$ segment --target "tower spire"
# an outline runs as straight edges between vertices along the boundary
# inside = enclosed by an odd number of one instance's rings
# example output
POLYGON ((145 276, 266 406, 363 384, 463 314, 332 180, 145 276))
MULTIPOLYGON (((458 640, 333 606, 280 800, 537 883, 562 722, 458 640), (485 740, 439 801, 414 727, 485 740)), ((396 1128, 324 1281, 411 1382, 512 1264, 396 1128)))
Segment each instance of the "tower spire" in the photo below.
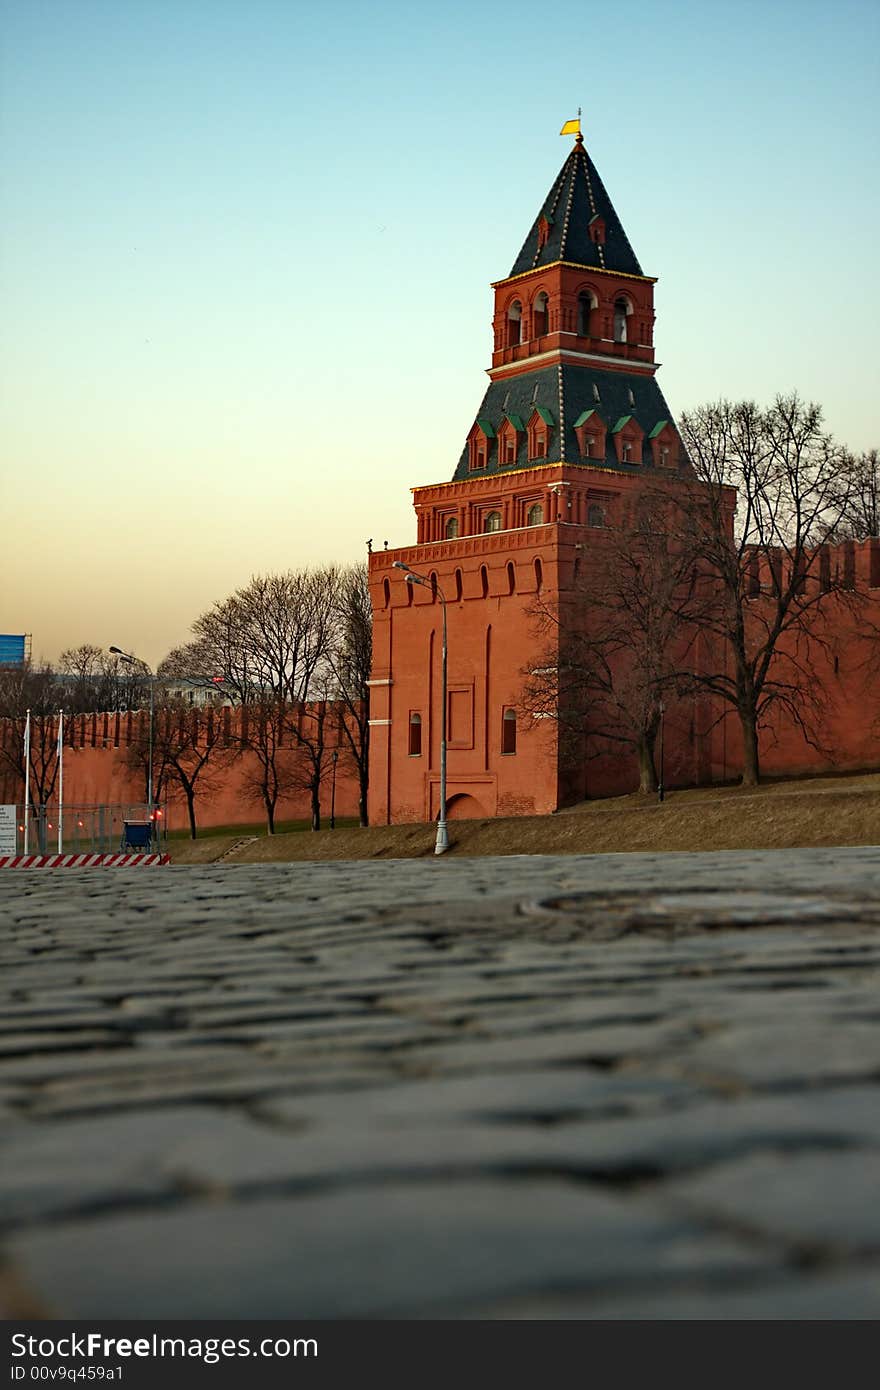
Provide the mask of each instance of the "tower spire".
POLYGON ((643 271, 597 170, 584 145, 579 116, 563 124, 562 133, 575 134, 575 141, 535 220, 509 273, 510 277, 560 261, 642 277, 643 271))

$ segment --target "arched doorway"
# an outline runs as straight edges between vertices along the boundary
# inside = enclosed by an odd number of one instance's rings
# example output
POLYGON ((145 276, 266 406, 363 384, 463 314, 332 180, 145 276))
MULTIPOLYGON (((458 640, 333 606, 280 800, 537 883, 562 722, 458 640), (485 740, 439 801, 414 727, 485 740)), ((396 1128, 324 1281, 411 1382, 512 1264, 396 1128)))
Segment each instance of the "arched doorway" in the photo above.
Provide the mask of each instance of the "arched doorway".
POLYGON ((453 795, 449 800, 447 806, 447 820, 482 819, 488 818, 489 814, 485 807, 472 795, 464 793, 453 795))

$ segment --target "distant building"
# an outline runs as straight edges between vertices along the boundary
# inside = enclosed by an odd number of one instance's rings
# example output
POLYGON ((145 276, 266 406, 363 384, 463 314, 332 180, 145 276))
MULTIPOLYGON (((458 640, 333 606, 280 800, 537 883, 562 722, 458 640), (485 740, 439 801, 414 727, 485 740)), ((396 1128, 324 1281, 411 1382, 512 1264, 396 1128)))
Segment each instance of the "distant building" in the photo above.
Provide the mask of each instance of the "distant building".
POLYGON ((31 658, 31 634, 0 634, 0 667, 8 666, 21 667, 27 664, 31 658))

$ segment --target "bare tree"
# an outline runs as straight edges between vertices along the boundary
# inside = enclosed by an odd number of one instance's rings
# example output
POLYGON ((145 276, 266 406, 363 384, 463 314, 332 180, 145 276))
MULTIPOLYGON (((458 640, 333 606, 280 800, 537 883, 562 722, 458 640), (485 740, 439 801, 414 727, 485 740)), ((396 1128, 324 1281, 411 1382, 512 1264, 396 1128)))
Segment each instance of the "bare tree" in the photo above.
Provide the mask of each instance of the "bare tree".
POLYGON ((78 647, 67 649, 61 653, 58 665, 60 674, 69 678, 63 682, 65 711, 69 713, 76 714, 112 709, 116 706, 117 685, 115 661, 108 652, 94 644, 83 644, 78 647))
MULTIPOLYGON (((230 765, 241 752, 236 742, 227 741, 223 721, 213 709, 198 711, 184 700, 162 697, 155 705, 152 739, 152 764, 156 800, 182 798, 186 803, 192 839, 197 837, 195 804, 197 796, 207 799, 218 790, 230 765)), ((142 719, 137 735, 128 749, 129 765, 140 770, 146 769, 150 751, 150 732, 148 722, 142 719)))
POLYGON ((845 482, 842 510, 842 533, 857 540, 880 536, 880 457, 876 448, 858 455, 844 452, 841 463, 841 472, 845 482))
POLYGON ((0 715, 4 721, 0 741, 0 765, 9 794, 16 801, 24 796, 26 761, 25 757, 27 714, 30 710, 29 800, 33 812, 48 804, 54 796, 58 773, 57 741, 58 737, 58 715, 64 693, 53 670, 48 667, 37 668, 26 666, 0 668, 0 715))
POLYGON ((246 655, 252 685, 264 693, 272 691, 276 698, 294 706, 311 698, 314 679, 325 661, 333 628, 334 608, 339 572, 334 568, 319 570, 308 569, 255 577, 235 595, 239 613, 242 650, 246 655))
POLYGON ((321 795, 324 783, 330 771, 332 758, 331 735, 331 716, 326 699, 319 699, 289 708, 284 729, 295 744, 297 755, 293 771, 294 785, 307 792, 310 798, 311 827, 313 831, 320 831, 322 816, 321 795))
POLYGON ((223 693, 241 705, 253 695, 260 699, 263 693, 256 682, 248 627, 247 600, 249 586, 215 605, 193 623, 195 641, 171 654, 177 668, 187 664, 192 668, 189 672, 175 668, 174 675, 190 674, 212 680, 221 676, 223 693))
POLYGON ((368 825, 369 737, 369 681, 372 664, 372 614, 366 565, 356 565, 340 571, 335 589, 334 621, 327 657, 330 672, 332 697, 341 703, 340 735, 358 779, 359 793, 359 821, 361 826, 368 825))
POLYGON ((371 660, 371 614, 365 569, 329 567, 255 576, 226 600, 220 601, 193 623, 194 641, 169 653, 158 669, 161 677, 193 677, 213 682, 222 677, 222 691, 242 706, 242 746, 252 753, 256 769, 244 775, 245 794, 263 804, 272 834, 278 800, 296 786, 309 791, 314 828, 320 828, 322 790, 330 760, 329 737, 333 731, 346 748, 359 777, 361 822, 367 818, 368 738, 367 685, 371 660), (326 702, 339 701, 343 715, 332 716, 326 702))
POLYGON ((577 765, 584 756, 598 756, 617 746, 633 750, 638 760, 640 792, 654 792, 658 786, 655 750, 663 709, 681 683, 681 669, 694 635, 693 618, 698 605, 692 550, 668 532, 664 499, 656 493, 639 499, 630 525, 596 534, 592 566, 559 599, 558 608, 539 603, 534 610, 537 635, 546 639, 528 668, 523 705, 532 718, 553 718, 557 722, 564 762, 577 765))
POLYGON ((696 473, 696 482, 683 480, 678 490, 679 532, 699 549, 705 601, 700 617, 709 667, 691 675, 698 688, 733 707, 741 724, 744 754, 742 784, 755 786, 759 779, 759 731, 773 710, 784 712, 816 747, 819 743, 824 694, 815 678, 813 646, 821 640, 814 615, 831 594, 846 591, 849 577, 830 574, 823 566, 824 547, 837 540, 851 493, 841 468, 842 452, 822 429, 821 407, 793 396, 779 396, 768 410, 761 411, 753 402, 718 402, 682 416, 681 434, 696 473))
POLYGON ((250 699, 244 709, 242 717, 246 721, 242 733, 242 743, 252 757, 242 779, 242 790, 245 798, 261 804, 266 812, 268 834, 275 834, 276 809, 279 799, 290 794, 299 787, 301 780, 291 762, 290 736, 285 743, 287 720, 286 706, 272 695, 250 699))

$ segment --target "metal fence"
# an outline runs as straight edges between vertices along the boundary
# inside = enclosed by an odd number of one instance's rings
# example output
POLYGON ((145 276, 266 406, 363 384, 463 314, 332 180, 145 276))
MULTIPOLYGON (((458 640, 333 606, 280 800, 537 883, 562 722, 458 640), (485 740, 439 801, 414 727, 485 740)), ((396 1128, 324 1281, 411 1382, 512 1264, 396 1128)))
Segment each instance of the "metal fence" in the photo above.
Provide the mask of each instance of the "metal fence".
POLYGON ((127 847, 134 848, 133 841, 144 841, 144 852, 163 852, 167 848, 166 805, 154 805, 152 821, 147 803, 95 805, 64 805, 60 818, 57 804, 30 808, 27 849, 25 845, 25 809, 23 805, 16 806, 16 853, 115 853, 127 847))

